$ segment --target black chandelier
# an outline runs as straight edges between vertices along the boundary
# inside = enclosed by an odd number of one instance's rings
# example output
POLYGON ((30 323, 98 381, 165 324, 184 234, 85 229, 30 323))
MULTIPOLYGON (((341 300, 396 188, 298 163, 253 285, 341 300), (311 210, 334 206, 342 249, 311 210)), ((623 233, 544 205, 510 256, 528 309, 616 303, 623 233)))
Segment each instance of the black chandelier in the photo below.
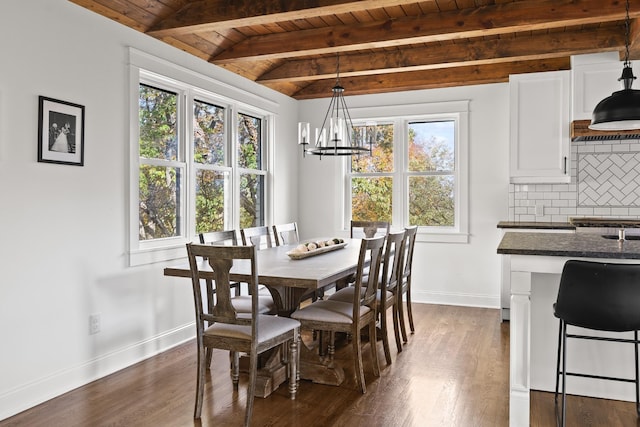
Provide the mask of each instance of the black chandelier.
POLYGON ((329 106, 321 127, 315 129, 315 144, 309 148, 311 138, 309 122, 299 122, 298 127, 298 143, 303 147, 303 157, 307 153, 320 156, 349 156, 367 154, 371 154, 373 143, 376 137, 377 127, 375 121, 354 127, 353 123, 344 98, 344 88, 340 82, 339 54, 337 60, 336 82, 332 89, 332 95, 329 106))

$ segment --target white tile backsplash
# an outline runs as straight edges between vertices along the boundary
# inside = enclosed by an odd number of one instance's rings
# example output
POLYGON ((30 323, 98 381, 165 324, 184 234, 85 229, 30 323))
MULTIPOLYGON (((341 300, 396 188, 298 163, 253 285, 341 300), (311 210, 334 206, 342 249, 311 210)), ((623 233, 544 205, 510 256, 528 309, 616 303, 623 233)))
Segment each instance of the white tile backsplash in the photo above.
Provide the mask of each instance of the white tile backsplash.
POLYGON ((581 216, 608 216, 622 218, 640 218, 640 143, 633 141, 602 141, 572 142, 571 151, 571 184, 509 184, 509 221, 557 222, 567 222, 570 217, 581 216), (544 214, 536 217, 535 205, 542 205, 544 214))

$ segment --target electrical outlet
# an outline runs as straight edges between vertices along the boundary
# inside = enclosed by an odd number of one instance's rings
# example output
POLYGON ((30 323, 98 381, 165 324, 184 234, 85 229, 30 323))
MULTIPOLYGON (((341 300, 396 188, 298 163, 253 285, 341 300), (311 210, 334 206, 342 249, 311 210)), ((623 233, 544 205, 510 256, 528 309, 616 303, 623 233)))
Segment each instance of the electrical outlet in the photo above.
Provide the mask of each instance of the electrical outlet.
POLYGON ((99 333, 101 329, 100 314, 98 313, 94 313, 89 316, 89 334, 95 334, 99 333))

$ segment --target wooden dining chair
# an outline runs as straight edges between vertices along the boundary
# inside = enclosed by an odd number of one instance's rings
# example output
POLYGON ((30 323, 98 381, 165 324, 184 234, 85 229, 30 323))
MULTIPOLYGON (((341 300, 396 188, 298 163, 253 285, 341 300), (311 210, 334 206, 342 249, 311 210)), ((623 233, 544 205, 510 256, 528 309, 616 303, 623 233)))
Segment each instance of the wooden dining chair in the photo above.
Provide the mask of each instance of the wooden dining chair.
MULTIPOLYGON (((203 233, 199 233, 199 238, 200 244, 215 245, 225 245, 238 246, 236 230, 226 230, 224 231, 218 231, 203 233)), ((241 295, 242 282, 230 282, 230 286, 234 291, 235 296, 231 298, 232 305, 238 313, 250 313, 252 309, 252 299, 251 295, 241 295)), ((259 306, 258 311, 262 314, 276 314, 277 308, 275 303, 271 295, 261 293, 258 297, 259 306)), ((205 279, 207 302, 207 311, 211 315, 215 302, 216 287, 213 279, 205 279)), ((206 352, 206 360, 207 366, 210 366, 212 358, 212 352, 209 347, 206 352)))
POLYGON ((245 228, 241 229, 241 236, 243 245, 251 245, 255 246, 259 249, 257 250, 274 247, 274 240, 271 234, 272 231, 270 227, 266 226, 258 226, 254 227, 245 228))
POLYGON ((361 389, 362 393, 366 393, 361 344, 361 329, 368 327, 369 338, 374 375, 380 376, 376 345, 376 311, 377 307, 376 298, 378 278, 384 245, 384 236, 370 239, 363 239, 361 243, 356 274, 357 283, 365 283, 365 286, 356 286, 353 295, 353 299, 349 302, 326 300, 320 300, 298 309, 290 317, 299 320, 303 328, 329 332, 328 356, 332 364, 335 352, 335 332, 344 332, 352 335, 353 350, 356 380, 361 389), (368 280, 363 282, 364 268, 368 259, 370 260, 370 274, 368 280))
POLYGON ((205 376, 205 349, 214 348, 228 350, 232 353, 232 377, 233 385, 237 390, 239 379, 239 352, 249 353, 249 380, 244 425, 248 427, 251 423, 258 365, 258 356, 265 351, 287 343, 288 353, 285 358, 288 364, 289 390, 290 398, 295 399, 297 388, 297 378, 298 346, 300 323, 292 318, 264 315, 259 313, 258 290, 258 272, 256 258, 257 249, 253 246, 222 246, 200 245, 189 243, 187 249, 191 274, 196 318, 197 366, 196 397, 194 418, 200 419, 203 403, 205 376), (250 264, 250 274, 249 287, 252 291, 251 313, 239 313, 235 310, 231 300, 230 270, 235 262, 246 262, 250 264), (212 270, 217 291, 214 309, 210 312, 204 311, 201 290, 202 272, 212 270), (206 259, 209 269, 203 269, 202 259, 206 259))
MULTIPOLYGON (((407 232, 405 230, 397 232, 391 232, 386 236, 386 240, 381 270, 378 281, 379 285, 379 289, 376 296, 377 302, 377 312, 380 326, 380 330, 387 365, 392 364, 388 335, 387 312, 388 308, 392 310, 392 317, 396 346, 398 353, 402 351, 402 344, 400 338, 399 320, 398 311, 398 295, 400 291, 403 276, 402 271, 404 264, 404 249, 407 238, 407 232)), ((341 301, 346 302, 351 301, 356 288, 355 286, 349 286, 338 291, 329 297, 329 300, 341 301)), ((368 274, 363 276, 364 284, 368 279, 368 274)))
POLYGON ((298 230, 296 221, 291 223, 281 224, 277 225, 273 225, 273 232, 275 240, 275 245, 277 246, 295 244, 299 243, 299 237, 298 230))
POLYGON ((385 221, 366 221, 350 220, 350 238, 359 238, 363 237, 370 238, 382 235, 388 234, 390 230, 390 223, 385 221))
POLYGON ((402 270, 402 283, 398 295, 398 313, 400 328, 404 342, 408 341, 406 330, 403 302, 406 294, 406 308, 411 334, 415 333, 414 321, 412 311, 411 289, 412 281, 412 264, 414 256, 415 243, 417 234, 417 226, 405 227, 406 237, 404 261, 404 266, 402 270))

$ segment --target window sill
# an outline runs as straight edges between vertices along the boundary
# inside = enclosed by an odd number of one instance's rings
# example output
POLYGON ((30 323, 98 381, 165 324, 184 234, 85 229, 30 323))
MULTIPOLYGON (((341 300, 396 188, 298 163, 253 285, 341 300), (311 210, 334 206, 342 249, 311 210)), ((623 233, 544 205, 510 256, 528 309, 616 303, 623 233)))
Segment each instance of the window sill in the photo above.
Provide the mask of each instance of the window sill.
POLYGON ((469 233, 445 233, 423 232, 418 231, 416 238, 416 242, 443 243, 469 243, 469 233))
POLYGON ((186 248, 184 243, 180 245, 167 246, 161 247, 140 249, 129 252, 129 266, 133 267, 167 261, 185 258, 186 256, 186 248))

